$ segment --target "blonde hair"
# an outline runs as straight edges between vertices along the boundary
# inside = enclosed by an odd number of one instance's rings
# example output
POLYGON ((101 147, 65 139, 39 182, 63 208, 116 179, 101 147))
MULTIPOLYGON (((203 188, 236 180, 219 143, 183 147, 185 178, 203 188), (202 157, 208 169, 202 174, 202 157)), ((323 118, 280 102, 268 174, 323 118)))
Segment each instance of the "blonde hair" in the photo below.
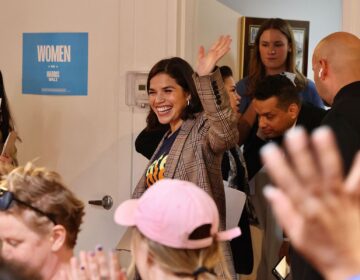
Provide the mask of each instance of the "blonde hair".
MULTIPOLYGON (((13 170, 7 175, 4 176, 0 186, 4 187, 14 194, 17 199, 38 209, 44 213, 51 215, 58 225, 62 225, 66 230, 66 245, 72 248, 75 246, 77 237, 84 213, 84 206, 83 202, 76 198, 74 194, 63 184, 61 176, 57 173, 41 167, 36 167, 30 162, 23 167, 19 167, 13 170)), ((15 203, 7 212, 17 215, 20 215, 31 229, 40 234, 44 234, 48 232, 50 219, 46 216, 42 215, 35 211, 25 211, 31 209, 20 203, 15 203)))
MULTIPOLYGON (((134 226, 132 233, 133 250, 136 250, 136 246, 140 241, 145 242, 148 249, 148 253, 159 266, 167 273, 175 275, 185 275, 190 278, 198 268, 203 267, 210 271, 214 271, 218 270, 220 264, 226 279, 230 279, 230 275, 227 268, 224 258, 221 245, 219 242, 215 241, 211 246, 200 249, 178 249, 159 244, 159 243, 151 240, 146 237, 134 226)), ((197 277, 193 276, 194 279, 203 280, 214 280, 219 278, 211 273, 205 272, 198 275, 197 277)), ((135 261, 133 257, 132 263, 129 270, 129 274, 132 275, 135 269, 135 261)))

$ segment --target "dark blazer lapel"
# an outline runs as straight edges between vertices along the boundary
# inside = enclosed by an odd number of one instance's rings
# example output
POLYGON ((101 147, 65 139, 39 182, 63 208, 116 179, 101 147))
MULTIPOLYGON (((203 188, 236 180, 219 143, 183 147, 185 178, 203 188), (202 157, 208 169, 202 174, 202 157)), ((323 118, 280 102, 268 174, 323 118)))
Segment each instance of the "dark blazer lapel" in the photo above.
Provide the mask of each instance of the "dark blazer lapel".
POLYGON ((166 178, 174 178, 176 167, 178 163, 187 138, 188 138, 193 127, 195 125, 196 119, 188 119, 182 124, 178 135, 177 136, 171 148, 168 156, 166 161, 165 174, 164 174, 166 178))

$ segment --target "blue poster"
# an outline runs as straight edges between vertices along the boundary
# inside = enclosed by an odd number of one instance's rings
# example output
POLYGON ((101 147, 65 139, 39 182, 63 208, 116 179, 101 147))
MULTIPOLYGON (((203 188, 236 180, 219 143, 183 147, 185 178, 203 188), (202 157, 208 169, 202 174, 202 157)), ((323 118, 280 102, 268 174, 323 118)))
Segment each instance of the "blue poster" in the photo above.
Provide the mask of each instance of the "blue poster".
POLYGON ((88 33, 23 33, 23 58, 22 81, 22 94, 62 95, 87 95, 88 89, 88 33))

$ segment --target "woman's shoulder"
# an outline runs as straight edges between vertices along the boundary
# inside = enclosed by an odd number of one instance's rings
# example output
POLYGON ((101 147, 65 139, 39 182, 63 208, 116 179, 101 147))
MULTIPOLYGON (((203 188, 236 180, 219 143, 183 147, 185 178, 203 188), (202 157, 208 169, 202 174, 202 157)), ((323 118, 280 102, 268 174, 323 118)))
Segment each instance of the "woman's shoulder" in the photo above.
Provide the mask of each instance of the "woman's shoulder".
POLYGON ((236 83, 236 89, 237 93, 241 96, 245 96, 247 91, 247 89, 249 82, 249 76, 247 76, 243 78, 236 83))
POLYGON ((209 131, 211 123, 208 116, 205 112, 199 112, 201 113, 197 113, 193 119, 188 119, 182 124, 181 129, 179 135, 181 135, 181 138, 185 136, 187 140, 191 142, 195 141, 199 141, 205 137, 206 137, 208 131, 209 131))

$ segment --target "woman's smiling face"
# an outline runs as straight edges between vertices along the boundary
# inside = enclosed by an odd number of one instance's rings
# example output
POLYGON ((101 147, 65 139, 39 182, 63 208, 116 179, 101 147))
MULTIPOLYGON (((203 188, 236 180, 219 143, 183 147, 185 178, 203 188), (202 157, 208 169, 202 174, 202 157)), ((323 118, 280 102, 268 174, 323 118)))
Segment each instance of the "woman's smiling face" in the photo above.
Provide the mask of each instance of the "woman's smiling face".
POLYGON ((159 73, 153 77, 150 81, 150 86, 148 92, 149 99, 149 103, 151 108, 155 113, 158 119, 161 124, 169 124, 172 131, 176 131, 181 125, 183 121, 181 118, 183 112, 187 105, 189 94, 185 92, 181 86, 177 84, 176 80, 172 78, 167 74, 163 73, 159 73))

